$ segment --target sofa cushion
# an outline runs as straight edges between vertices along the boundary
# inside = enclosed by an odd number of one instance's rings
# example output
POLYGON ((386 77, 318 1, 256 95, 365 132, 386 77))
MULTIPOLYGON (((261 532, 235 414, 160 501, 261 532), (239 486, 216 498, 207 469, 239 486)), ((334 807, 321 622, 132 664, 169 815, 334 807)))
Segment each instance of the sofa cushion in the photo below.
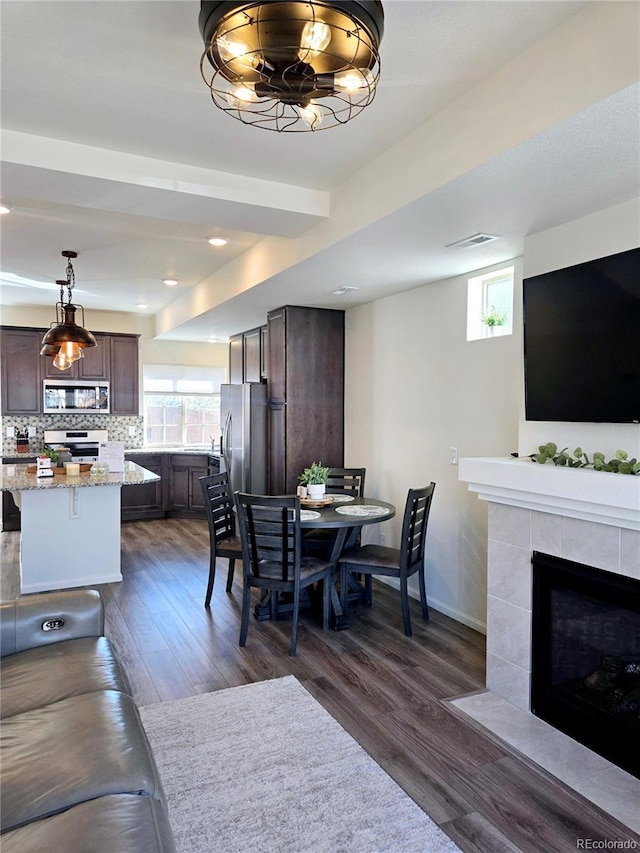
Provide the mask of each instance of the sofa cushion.
POLYGON ((4 718, 0 731, 2 762, 0 769, 0 787, 2 791, 2 829, 6 830, 66 809, 81 802, 110 794, 125 793, 143 793, 165 802, 155 763, 133 699, 124 693, 110 690, 76 696, 11 717, 4 718))
POLYGON ((128 794, 102 797, 80 804, 58 814, 31 823, 3 834, 1 844, 3 853, 40 853, 45 850, 60 851, 81 851, 85 853, 142 853, 146 851, 158 851, 162 853, 174 853, 175 849, 172 832, 164 809, 154 798, 128 794))
POLYGON ((0 717, 10 717, 72 696, 111 688, 132 695, 127 677, 115 657, 108 640, 104 636, 68 640, 55 644, 26 650, 0 659, 0 677, 2 685, 2 694, 0 706, 0 717))

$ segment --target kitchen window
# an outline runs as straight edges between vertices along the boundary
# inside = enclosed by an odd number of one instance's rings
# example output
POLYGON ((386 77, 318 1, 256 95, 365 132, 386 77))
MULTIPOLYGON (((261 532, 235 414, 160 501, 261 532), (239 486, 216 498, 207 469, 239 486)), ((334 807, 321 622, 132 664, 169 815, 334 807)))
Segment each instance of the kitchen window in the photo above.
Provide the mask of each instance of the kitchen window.
POLYGON ((212 438, 217 440, 220 434, 220 384, 225 381, 225 372, 223 368, 181 365, 143 365, 143 382, 145 445, 159 446, 211 447, 212 438))

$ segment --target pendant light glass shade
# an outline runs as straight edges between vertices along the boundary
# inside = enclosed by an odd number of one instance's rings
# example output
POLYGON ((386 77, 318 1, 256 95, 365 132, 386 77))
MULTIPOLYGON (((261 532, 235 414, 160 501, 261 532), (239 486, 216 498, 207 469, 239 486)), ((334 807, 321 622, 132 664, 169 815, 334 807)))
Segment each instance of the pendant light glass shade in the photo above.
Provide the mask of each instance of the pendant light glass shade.
POLYGON ((68 259, 66 280, 57 280, 60 287, 60 300, 56 305, 56 323, 52 325, 43 337, 40 355, 52 357, 54 366, 61 370, 68 370, 73 363, 84 356, 83 349, 97 346, 96 340, 92 333, 84 328, 84 310, 82 306, 73 304, 71 300, 72 291, 75 284, 75 278, 71 258, 77 257, 77 253, 63 250, 62 255, 68 259), (82 310, 82 325, 76 324, 75 315, 78 309, 82 310), (67 289, 67 303, 63 302, 65 285, 67 289))
POLYGON ((201 72, 216 106, 243 123, 281 132, 300 132, 328 128, 347 123, 373 101, 380 73, 379 46, 383 35, 384 15, 380 0, 344 0, 303 2, 299 0, 264 0, 260 2, 217 2, 202 0, 199 24, 205 47, 201 62, 201 72))

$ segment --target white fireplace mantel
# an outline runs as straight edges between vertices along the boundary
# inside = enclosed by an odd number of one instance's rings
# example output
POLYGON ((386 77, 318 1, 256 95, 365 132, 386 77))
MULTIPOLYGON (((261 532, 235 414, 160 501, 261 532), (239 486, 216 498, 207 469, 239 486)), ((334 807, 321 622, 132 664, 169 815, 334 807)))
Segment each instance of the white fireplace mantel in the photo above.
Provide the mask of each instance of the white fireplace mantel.
POLYGON ((462 458, 459 463, 459 479, 468 483, 468 488, 484 500, 633 530, 640 530, 640 477, 597 471, 588 468, 574 469, 547 464, 541 465, 530 460, 507 457, 488 458, 462 458))

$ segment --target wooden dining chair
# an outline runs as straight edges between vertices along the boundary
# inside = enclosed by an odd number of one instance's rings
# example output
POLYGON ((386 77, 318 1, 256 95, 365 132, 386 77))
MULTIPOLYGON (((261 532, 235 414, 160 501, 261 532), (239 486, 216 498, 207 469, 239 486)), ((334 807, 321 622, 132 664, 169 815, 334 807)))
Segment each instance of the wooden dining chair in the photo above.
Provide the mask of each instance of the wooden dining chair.
MULTIPOLYGON (((243 564, 243 595, 240 646, 246 646, 251 604, 251 588, 270 591, 275 603, 280 593, 290 593, 293 597, 293 609, 290 654, 296 655, 301 592, 309 586, 322 582, 323 605, 323 629, 329 630, 330 586, 336 563, 319 558, 302 556, 300 518, 300 499, 296 496, 280 497, 252 495, 238 492, 235 496, 243 564)), ((273 607, 272 614, 277 612, 273 607)))
MULTIPOLYGON (((344 494, 356 497, 363 497, 366 468, 329 468, 326 490, 326 494, 344 494)), ((336 534, 328 530, 319 529, 306 531, 303 536, 303 542, 305 553, 318 556, 323 556, 329 553, 336 534)), ((352 547, 359 543, 359 534, 354 534, 354 541, 348 544, 352 547)))
POLYGON ((368 581, 374 575, 397 578, 399 580, 404 631, 407 636, 412 636, 408 596, 408 578, 418 572, 422 614, 425 621, 429 618, 424 571, 424 559, 428 521, 435 485, 433 481, 428 487, 417 489, 410 489, 406 501, 403 519, 401 544, 400 548, 370 544, 351 550, 339 559, 340 572, 341 602, 345 614, 348 606, 348 590, 350 574, 363 573, 368 581))
POLYGON ((328 479, 326 485, 326 492, 329 494, 347 494, 359 497, 364 497, 364 485, 366 472, 366 468, 329 468, 328 479))
POLYGON ((204 607, 209 608, 213 590, 217 557, 229 558, 226 588, 229 594, 232 588, 236 559, 242 559, 242 552, 240 540, 237 534, 233 498, 231 491, 228 473, 224 472, 199 478, 207 514, 210 544, 210 567, 204 607))

